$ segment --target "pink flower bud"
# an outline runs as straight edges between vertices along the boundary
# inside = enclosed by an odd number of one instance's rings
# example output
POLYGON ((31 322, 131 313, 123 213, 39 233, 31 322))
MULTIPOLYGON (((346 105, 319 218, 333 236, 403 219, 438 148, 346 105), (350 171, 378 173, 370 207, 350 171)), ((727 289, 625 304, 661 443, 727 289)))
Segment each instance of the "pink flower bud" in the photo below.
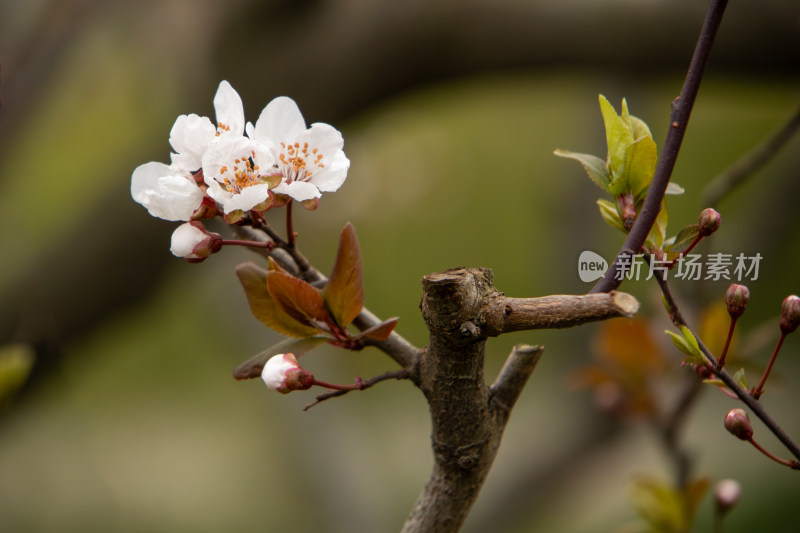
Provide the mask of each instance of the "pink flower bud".
POLYGON ((291 353, 285 354, 278 354, 269 359, 263 368, 261 376, 268 388, 285 394, 295 390, 305 390, 311 387, 314 383, 314 379, 313 374, 300 367, 295 356, 291 353))
POLYGON ((207 231, 200 221, 192 221, 180 225, 173 233, 171 241, 171 251, 174 255, 193 262, 199 262, 221 249, 223 240, 221 235, 207 231))
POLYGON ((796 330, 800 324, 800 297, 794 295, 790 295, 783 301, 782 308, 782 313, 780 323, 780 328, 783 334, 788 334, 796 330))
POLYGON ((715 486, 715 496, 718 509, 722 512, 726 512, 735 506, 739 501, 741 494, 741 487, 739 483, 732 479, 723 479, 715 486))
POLYGON ((721 221, 721 215, 715 210, 711 208, 707 208, 702 211, 698 218, 699 232, 700 236, 706 237, 714 233, 720 227, 721 221))
POLYGON ((727 290, 725 296, 725 301, 727 308, 727 310, 731 318, 737 319, 742 316, 749 301, 750 295, 749 290, 745 285, 731 284, 727 290))
POLYGON ((724 420, 724 426, 728 431, 739 439, 747 441, 751 440, 753 434, 753 430, 746 411, 740 408, 733 408, 726 416, 724 420))

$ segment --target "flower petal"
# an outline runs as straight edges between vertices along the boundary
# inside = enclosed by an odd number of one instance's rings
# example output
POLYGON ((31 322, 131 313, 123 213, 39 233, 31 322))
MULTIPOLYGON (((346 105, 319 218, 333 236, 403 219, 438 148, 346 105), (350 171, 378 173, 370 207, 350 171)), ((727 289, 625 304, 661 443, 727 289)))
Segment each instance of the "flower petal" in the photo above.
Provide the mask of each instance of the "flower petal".
POLYGON ((192 114, 188 115, 182 115, 177 118, 170 133, 169 141, 176 153, 172 158, 173 163, 181 168, 191 172, 200 168, 202 155, 211 141, 215 138, 216 128, 207 117, 192 114))
POLYGON ((316 171, 312 176, 310 181, 322 192, 333 192, 339 189, 346 179, 350 164, 349 160, 345 155, 343 151, 339 150, 325 167, 316 171))
POLYGON ((189 220, 194 212, 202 203, 203 194, 192 178, 183 174, 177 170, 159 162, 151 162, 138 166, 132 174, 131 187, 131 194, 134 200, 144 206, 152 216, 172 221, 189 220))
POLYGON ((306 182, 294 181, 290 183, 284 182, 280 184, 273 189, 274 193, 284 194, 289 196, 298 201, 303 201, 320 197, 321 193, 317 187, 312 183, 306 182))
POLYGON ((222 203, 226 214, 236 210, 248 211, 259 204, 265 201, 269 195, 269 184, 262 184, 260 185, 253 185, 243 189, 237 194, 232 194, 228 200, 222 203))
POLYGON ((223 132, 229 132, 241 136, 244 132, 245 121, 242 101, 239 95, 227 81, 223 80, 220 84, 214 99, 214 105, 218 127, 222 128, 223 132))
POLYGON ((305 121, 296 103, 290 97, 276 97, 263 110, 254 127, 255 138, 262 142, 270 141, 277 144, 282 141, 287 142, 292 140, 306 130, 305 121))

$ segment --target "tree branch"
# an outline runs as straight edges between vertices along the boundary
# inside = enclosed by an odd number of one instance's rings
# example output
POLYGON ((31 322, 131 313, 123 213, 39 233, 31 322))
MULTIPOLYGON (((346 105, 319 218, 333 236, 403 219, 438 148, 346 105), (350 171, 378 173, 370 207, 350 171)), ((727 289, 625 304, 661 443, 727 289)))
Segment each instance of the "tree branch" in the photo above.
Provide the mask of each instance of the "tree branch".
POLYGON ((608 293, 581 295, 554 295, 536 298, 512 298, 499 295, 490 302, 483 314, 485 334, 489 336, 497 336, 503 333, 536 329, 554 329, 571 327, 594 321, 623 316, 628 317, 634 316, 639 306, 638 302, 632 295, 622 292, 613 291, 608 293))
POLYGON ((699 88, 716 34, 727 4, 727 0, 712 0, 706 15, 681 93, 677 99, 673 101, 670 125, 643 208, 615 259, 605 274, 592 289, 591 293, 606 292, 616 289, 622 283, 622 279, 617 279, 617 265, 621 258, 637 253, 643 245, 659 213, 666 189, 671 177, 699 88))
POLYGON ((654 276, 670 308, 670 316, 674 324, 679 327, 683 326, 689 329, 695 337, 701 351, 709 363, 709 368, 740 400, 744 402, 767 427, 787 448, 796 458, 800 461, 800 447, 777 423, 758 400, 748 391, 740 386, 732 376, 723 368, 718 368, 716 357, 709 350, 698 335, 687 323, 681 314, 678 305, 670 291, 667 281, 659 276, 654 276))
POLYGON ((507 417, 517 400, 543 353, 544 348, 540 346, 534 346, 523 344, 518 344, 513 348, 504 365, 489 390, 490 396, 489 400, 494 410, 507 417))
POLYGON ((782 148, 800 128, 800 106, 791 118, 791 119, 772 133, 758 145, 713 179, 707 186, 703 194, 704 205, 715 207, 722 198, 737 186, 741 184, 782 148))
POLYGON ((476 499, 494 460, 511 410, 541 355, 543 348, 523 345, 515 347, 492 386, 487 388, 484 377, 485 344, 488 338, 509 331, 549 327, 564 327, 615 316, 630 316, 639 306, 632 296, 621 293, 587 296, 559 296, 525 299, 506 298, 493 287, 491 270, 459 268, 423 277, 422 313, 430 332, 429 346, 422 352, 416 383, 428 400, 432 419, 433 471, 404 525, 403 532, 453 532, 459 529, 476 499))

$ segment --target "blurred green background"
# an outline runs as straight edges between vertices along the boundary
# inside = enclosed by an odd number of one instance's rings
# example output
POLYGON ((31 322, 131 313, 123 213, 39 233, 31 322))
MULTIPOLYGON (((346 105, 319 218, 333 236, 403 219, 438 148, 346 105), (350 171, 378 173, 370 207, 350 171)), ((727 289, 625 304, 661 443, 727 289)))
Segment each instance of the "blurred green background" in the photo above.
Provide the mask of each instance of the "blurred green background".
MULTIPOLYGON (((595 204, 599 192, 577 164, 552 156, 556 147, 603 155, 606 143, 596 95, 603 92, 617 107, 621 98, 648 123, 659 146, 668 127, 669 103, 680 89, 705 6, 689 1, 450 2, 332 1, 6 1, 0 2, 0 171, 3 242, 0 282, 0 371, 11 382, 34 364, 20 391, 0 403, 0 531, 397 531, 432 467, 427 404, 410 383, 392 382, 302 411, 314 394, 275 395, 258 382, 235 382, 230 373, 238 363, 280 339, 251 317, 232 268, 254 255, 231 249, 197 266, 172 258, 167 247, 174 224, 153 219, 129 198, 130 172, 150 160, 168 161, 168 132, 178 114, 214 115, 211 102, 220 79, 227 79, 242 94, 249 121, 276 95, 295 97, 309 122, 328 122, 343 131, 352 169, 343 188, 324 197, 317 212, 295 211, 302 251, 325 273, 331 268, 339 231, 348 220, 355 223, 364 257, 367 306, 381 317, 400 315, 398 331, 418 346, 426 343, 426 331, 418 310, 422 275, 461 265, 491 267, 497 288, 514 297, 587 291, 577 275, 577 256, 588 248, 611 258, 623 237, 600 221, 595 204)), ((593 406, 590 395, 569 385, 576 368, 590 361, 596 325, 574 330, 515 334, 489 341, 488 375, 493 377, 514 343, 545 344, 545 355, 512 417, 499 457, 464 531, 616 531, 636 520, 628 485, 637 474, 670 479, 669 463, 645 423, 607 419, 593 406)), ((775 0, 729 7, 673 176, 688 192, 669 199, 670 234, 697 219, 704 185, 797 110, 800 84, 797 2, 775 0)), ((760 277, 750 285, 752 302, 741 323, 750 379, 755 382, 776 339, 780 300, 798 291, 800 139, 796 138, 748 182, 718 205, 724 226, 700 252, 762 253, 760 277)), ((742 502, 729 518, 727 531, 798 531, 799 474, 771 463, 723 431, 721 419, 734 402, 709 389, 692 412, 682 437, 700 475, 737 478, 744 486, 742 502)), ((800 439, 799 339, 789 337, 763 400, 790 435, 800 439)), ((396 368, 391 360, 372 348, 354 354, 330 348, 309 353, 304 365, 324 380, 347 382, 396 368)), ((691 317, 725 292, 727 281, 676 284, 675 291, 691 317)), ((659 343, 668 324, 654 286, 643 281, 623 285, 638 297, 659 343)), ((756 438, 781 456, 788 453, 756 422, 756 438)), ((709 530, 712 502, 708 495, 700 507, 697 531, 709 530)), ((663 344, 676 368, 681 355, 663 344)))

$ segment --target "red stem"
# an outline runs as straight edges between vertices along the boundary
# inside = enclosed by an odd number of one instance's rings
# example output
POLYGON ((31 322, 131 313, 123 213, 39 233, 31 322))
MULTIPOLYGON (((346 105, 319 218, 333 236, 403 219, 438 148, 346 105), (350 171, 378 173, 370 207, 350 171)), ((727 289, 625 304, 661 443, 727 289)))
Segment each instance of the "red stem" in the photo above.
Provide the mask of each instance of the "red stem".
POLYGON ((720 356, 717 362, 717 369, 722 369, 725 363, 726 356, 729 348, 737 320, 737 317, 731 317, 731 321, 728 333, 724 347, 720 356))
POLYGON ((356 382, 354 384, 346 385, 342 385, 334 384, 314 379, 313 385, 315 385, 334 390, 346 391, 355 390, 362 390, 368 386, 361 378, 356 378, 356 382))
POLYGON ((224 245, 232 245, 245 246, 257 248, 264 248, 270 250, 274 249, 275 243, 271 241, 262 242, 256 241, 234 240, 223 240, 222 243, 224 245))
POLYGON ((759 399, 763 392, 766 381, 768 377, 785 338, 786 334, 782 332, 780 337, 771 357, 767 367, 764 372, 760 381, 756 388, 752 392, 753 398, 759 399))
POLYGON ((770 452, 764 448, 759 444, 751 437, 748 441, 757 449, 765 455, 773 460, 778 463, 789 467, 796 470, 800 470, 800 462, 790 459, 784 459, 777 456, 770 452))

